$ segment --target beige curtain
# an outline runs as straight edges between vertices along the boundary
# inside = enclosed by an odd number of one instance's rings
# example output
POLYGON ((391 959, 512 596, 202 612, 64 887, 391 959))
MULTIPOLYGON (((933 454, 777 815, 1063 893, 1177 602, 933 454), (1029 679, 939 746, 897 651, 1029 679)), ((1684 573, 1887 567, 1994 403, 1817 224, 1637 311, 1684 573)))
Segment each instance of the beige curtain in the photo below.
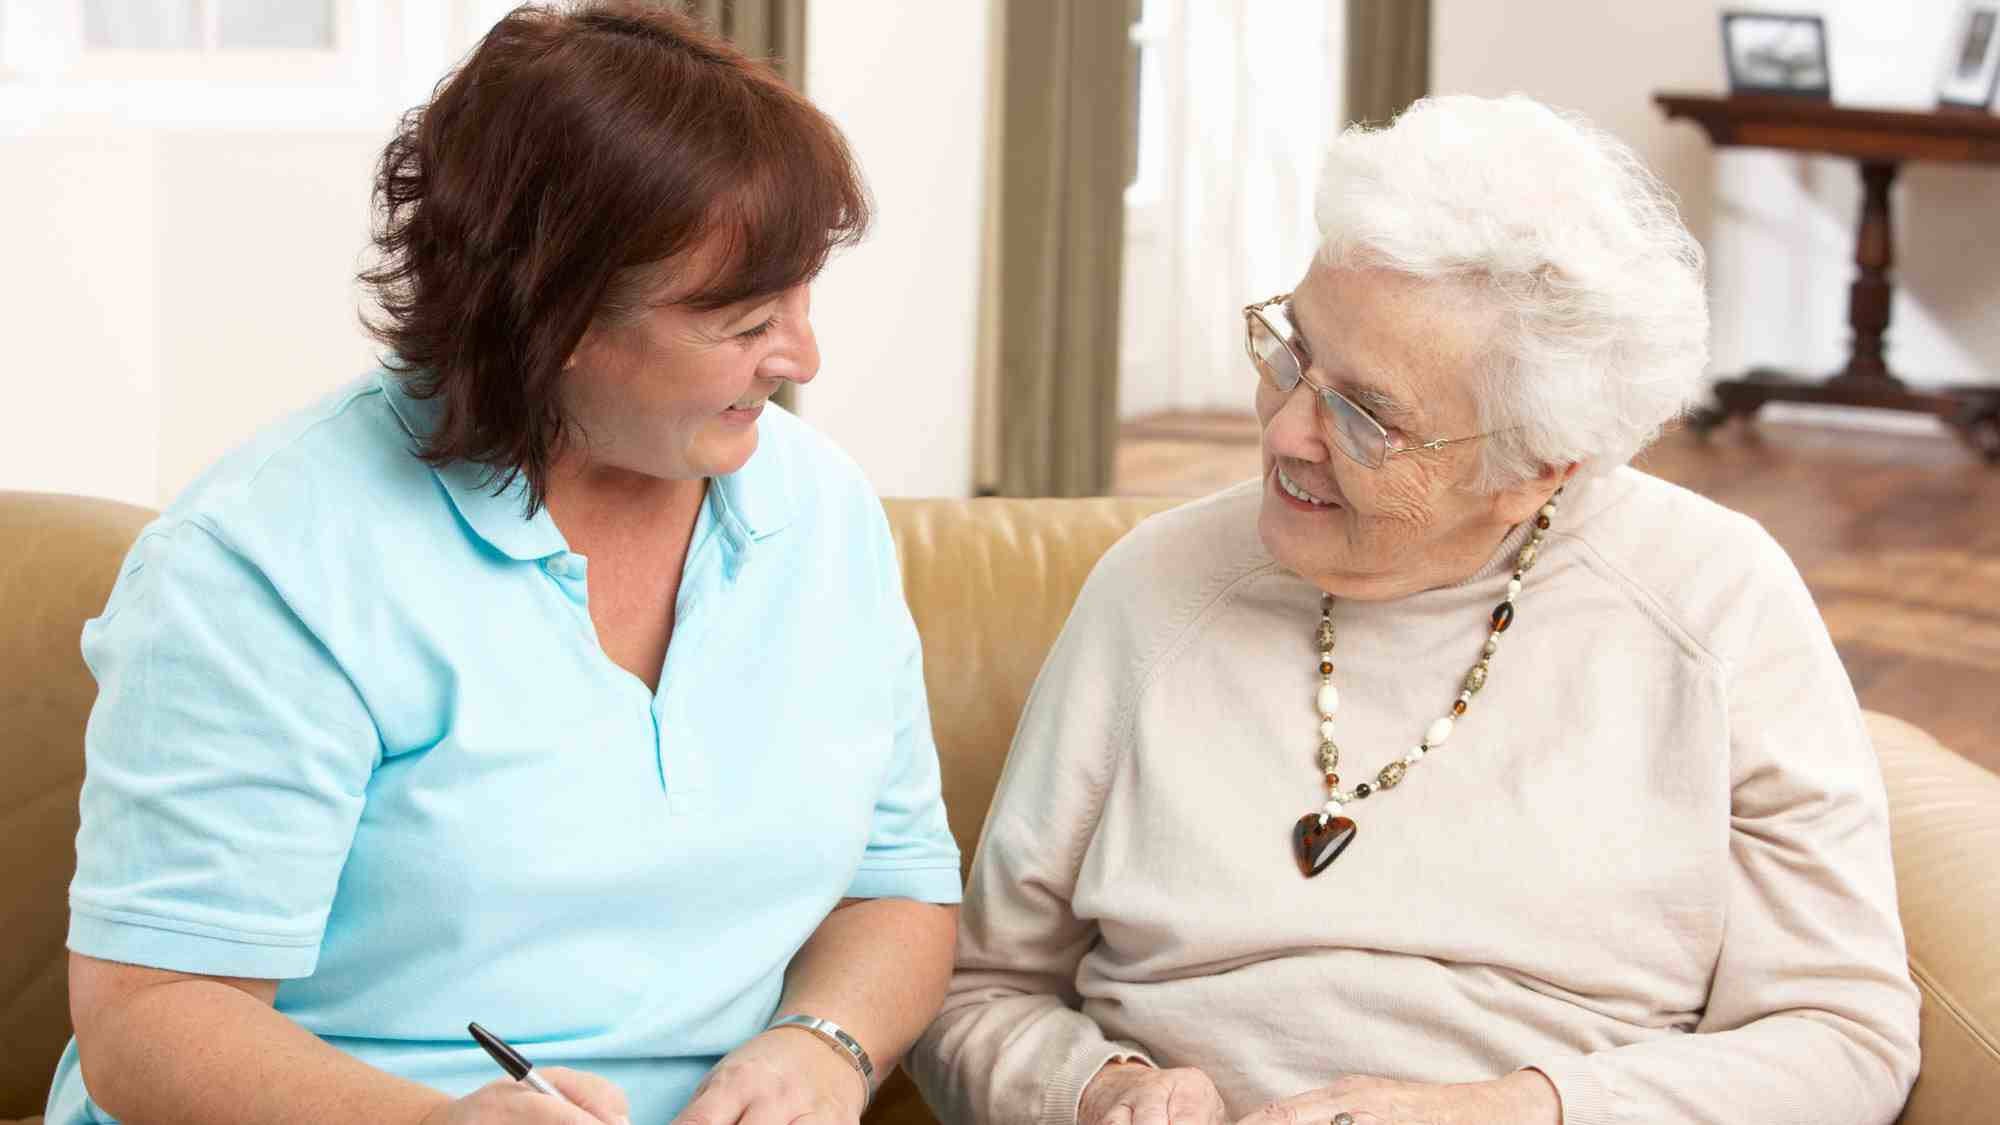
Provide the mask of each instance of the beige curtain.
POLYGON ((1346 40, 1345 115, 1350 122, 1387 125, 1402 109, 1429 92, 1431 0, 1346 0, 1346 40))
MULTIPOLYGON (((751 57, 766 60, 794 89, 803 91, 805 80, 805 0, 681 0, 682 9, 708 23, 751 57)), ((786 382, 773 397, 784 409, 797 410, 795 386, 786 382)))
POLYGON ((1123 190, 1129 181, 1135 141, 1136 55, 1128 35, 1137 14, 1137 0, 1006 0, 1003 58, 998 247, 999 475, 995 490, 1009 496, 1080 496, 1108 492, 1117 430, 1118 334, 1123 235, 1123 190))

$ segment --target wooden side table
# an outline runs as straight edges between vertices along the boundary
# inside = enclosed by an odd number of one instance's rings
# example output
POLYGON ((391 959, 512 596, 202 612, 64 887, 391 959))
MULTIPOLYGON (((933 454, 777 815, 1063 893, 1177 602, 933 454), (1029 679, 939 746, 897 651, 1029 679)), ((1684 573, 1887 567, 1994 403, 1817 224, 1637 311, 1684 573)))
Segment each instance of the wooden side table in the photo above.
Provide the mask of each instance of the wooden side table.
POLYGON ((1763 147, 1848 157, 1857 161, 1865 192, 1855 254, 1858 275, 1850 287, 1849 322, 1854 334, 1846 367, 1823 382, 1807 380, 1773 369, 1757 369, 1714 385, 1718 406, 1695 417, 1694 425, 1707 431, 1735 416, 1752 416, 1767 402, 1815 403, 1893 409, 1931 414, 1945 421, 1990 462, 2000 463, 2000 386, 1967 385, 1928 391, 1913 390, 1890 372, 1884 358, 1884 338, 1889 325, 1892 287, 1888 276, 1894 255, 1888 194, 1901 164, 1907 161, 2000 163, 2000 117, 1977 111, 1904 112, 1853 108, 1794 98, 1659 93, 1653 98, 1669 118, 1688 118, 1703 128, 1714 145, 1763 147))

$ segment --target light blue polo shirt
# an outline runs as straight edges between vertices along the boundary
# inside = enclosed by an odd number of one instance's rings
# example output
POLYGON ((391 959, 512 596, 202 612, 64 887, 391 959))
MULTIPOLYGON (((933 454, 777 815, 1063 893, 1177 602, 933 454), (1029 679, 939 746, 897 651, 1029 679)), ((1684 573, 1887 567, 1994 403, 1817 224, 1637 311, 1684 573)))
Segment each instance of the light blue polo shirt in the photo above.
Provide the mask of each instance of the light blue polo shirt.
MULTIPOLYGON (((496 497, 470 464, 432 471, 410 453, 436 414, 381 371, 266 431, 216 465, 141 535, 82 647, 100 688, 90 723, 68 947, 87 956, 196 973, 280 980, 276 1008, 325 1040, 378 1067, 459 1095, 500 1074, 464 1032, 477 1019, 539 1062, 590 1069, 622 1085, 639 1121, 668 1121, 716 1059, 762 1029, 776 1010, 788 961, 843 896, 958 901, 959 858, 946 824, 915 633, 885 517, 858 469, 818 434, 773 405, 758 422, 759 448, 740 472, 711 481, 685 565, 658 694, 602 653, 587 612, 587 559, 570 551, 547 511, 524 519, 521 484, 496 497)), ((50 1125, 111 1120, 87 1100, 72 1041, 50 1094, 50 1125)))

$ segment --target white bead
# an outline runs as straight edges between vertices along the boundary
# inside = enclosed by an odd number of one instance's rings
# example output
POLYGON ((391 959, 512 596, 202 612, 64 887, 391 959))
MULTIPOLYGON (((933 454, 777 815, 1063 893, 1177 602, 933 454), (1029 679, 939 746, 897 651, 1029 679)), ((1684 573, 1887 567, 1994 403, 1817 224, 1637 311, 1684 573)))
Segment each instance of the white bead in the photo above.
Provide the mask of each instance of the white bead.
POLYGON ((1418 748, 1403 756, 1402 761, 1407 765, 1415 765, 1420 761, 1423 755, 1421 748, 1418 748))
POLYGON ((1320 685, 1317 695, 1318 713, 1323 717, 1330 717, 1337 712, 1339 704, 1339 694, 1335 686, 1331 682, 1320 685))
POLYGON ((1520 579, 1511 579, 1508 584, 1507 594, 1508 601, 1517 597, 1521 591, 1522 583, 1520 579))
POLYGON ((1323 740, 1333 740, 1335 733, 1335 723, 1330 719, 1323 719, 1320 724, 1319 729, 1320 735, 1323 740))
POLYGON ((1428 754, 1428 747, 1422 745, 1418 745, 1409 753, 1416 758, 1420 759, 1428 754))
POLYGON ((1330 799, 1325 802, 1323 809, 1324 814, 1329 817, 1336 817, 1340 815, 1344 807, 1343 803, 1336 799, 1330 799))
POLYGON ((1556 506, 1552 503, 1547 503, 1539 510, 1539 515, 1553 519, 1556 511, 1556 506))
POLYGON ((1450 736, 1454 726, 1452 718, 1447 717, 1440 717, 1431 724, 1426 733, 1425 744, 1433 748, 1444 744, 1450 736))

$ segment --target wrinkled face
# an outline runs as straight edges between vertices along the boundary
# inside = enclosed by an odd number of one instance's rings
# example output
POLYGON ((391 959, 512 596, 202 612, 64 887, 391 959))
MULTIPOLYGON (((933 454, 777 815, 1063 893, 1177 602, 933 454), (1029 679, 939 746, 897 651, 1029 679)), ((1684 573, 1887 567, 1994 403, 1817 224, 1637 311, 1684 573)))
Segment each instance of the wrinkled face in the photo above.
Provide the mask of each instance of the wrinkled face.
POLYGON ((674 302, 669 291, 629 318, 592 325, 574 353, 564 381, 564 410, 584 435, 580 459, 591 468, 614 468, 663 479, 688 479, 726 475, 741 469, 758 446, 756 423, 767 399, 785 382, 804 384, 816 375, 820 361, 809 319, 809 286, 804 286, 707 313, 674 302))
MULTIPOLYGON (((1469 487, 1477 464, 1479 441, 1390 455, 1380 468, 1369 469, 1346 455, 1333 440, 1330 417, 1313 387, 1302 381, 1287 395, 1260 378, 1255 402, 1261 423, 1265 485, 1259 535, 1276 560, 1329 593, 1364 599, 1395 597, 1464 579, 1486 561, 1530 497, 1479 493, 1469 487)), ((1316 260, 1292 295, 1290 312, 1309 381, 1341 391, 1386 427, 1392 446, 1466 437, 1481 432, 1473 377, 1495 333, 1495 315, 1470 293, 1450 283, 1428 283, 1380 269, 1333 268, 1316 260)))

